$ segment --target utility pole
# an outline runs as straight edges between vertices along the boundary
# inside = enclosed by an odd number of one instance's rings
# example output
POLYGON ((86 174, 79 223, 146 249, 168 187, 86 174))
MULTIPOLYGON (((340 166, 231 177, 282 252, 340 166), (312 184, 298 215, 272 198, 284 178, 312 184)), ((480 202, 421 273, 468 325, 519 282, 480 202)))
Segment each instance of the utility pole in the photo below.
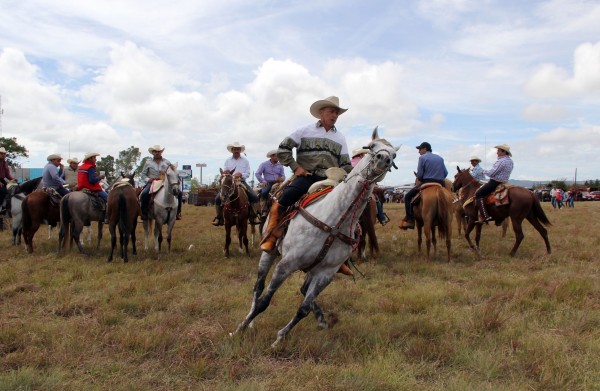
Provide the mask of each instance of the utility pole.
POLYGON ((196 166, 200 168, 200 187, 202 187, 202 171, 203 167, 206 167, 207 165, 203 163, 197 163, 196 166))
POLYGON ((0 94, 0 137, 2 137, 2 120, 3 112, 1 100, 2 96, 0 94))

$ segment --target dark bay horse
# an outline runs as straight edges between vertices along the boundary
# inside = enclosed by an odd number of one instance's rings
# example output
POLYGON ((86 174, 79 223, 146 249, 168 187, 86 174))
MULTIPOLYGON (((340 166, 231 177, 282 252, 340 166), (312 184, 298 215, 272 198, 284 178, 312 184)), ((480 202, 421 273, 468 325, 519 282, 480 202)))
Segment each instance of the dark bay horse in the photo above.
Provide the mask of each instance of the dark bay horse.
MULTIPOLYGON (((536 196, 530 190, 520 186, 510 186, 508 190, 509 203, 502 205, 489 204, 486 202, 489 214, 498 225, 502 224, 503 220, 510 217, 516 238, 515 243, 510 253, 511 257, 515 255, 524 237, 522 226, 523 219, 527 219, 540 234, 544 240, 546 246, 547 254, 551 254, 551 248, 548 237, 547 230, 543 227, 551 225, 540 204, 536 196)), ((479 182, 474 179, 467 169, 461 170, 457 165, 457 174, 455 175, 454 186, 454 190, 464 189, 461 193, 461 200, 465 213, 468 217, 468 224, 465 235, 470 247, 479 254, 479 246, 482 225, 475 224, 478 218, 478 209, 474 201, 467 202, 473 197, 480 186, 479 182), (475 245, 471 241, 470 234, 475 226, 477 227, 475 245)))
POLYGON ((124 261, 128 263, 128 257, 127 250, 130 237, 132 244, 132 254, 137 255, 136 244, 136 231, 138 215, 141 215, 140 206, 137 199, 137 193, 135 188, 133 179, 134 173, 133 173, 114 183, 108 197, 107 212, 108 210, 109 231, 111 235, 111 249, 108 258, 108 262, 112 261, 117 239, 116 231, 117 225, 119 229, 119 236, 120 254, 124 261))
POLYGON ((451 249, 452 219, 454 210, 452 200, 452 194, 447 188, 435 183, 426 183, 420 187, 420 196, 417 200, 413 208, 418 236, 418 248, 420 253, 422 244, 422 231, 424 231, 426 239, 427 260, 430 260, 430 249, 433 243, 434 252, 437 252, 436 226, 438 235, 440 239, 445 239, 447 251, 447 261, 451 262, 451 249))
POLYGON ((23 201, 21 205, 22 217, 22 232, 28 254, 34 252, 33 238, 42 223, 55 227, 60 222, 60 195, 53 189, 42 188, 29 194, 23 201))
MULTIPOLYGON (((239 248, 240 253, 245 253, 249 255, 248 239, 247 234, 249 201, 246 192, 239 184, 234 175, 234 171, 224 170, 220 169, 221 176, 220 181, 220 195, 223 208, 223 216, 226 235, 225 241, 224 252, 226 257, 230 257, 229 247, 231 243, 231 231, 233 226, 235 226, 238 234, 239 248)), ((254 224, 252 227, 252 232, 254 235, 255 229, 254 224)))
POLYGON ((376 235, 375 226, 377 222, 377 208, 375 199, 376 195, 373 194, 360 217, 359 222, 361 233, 357 251, 359 260, 363 260, 366 259, 366 253, 367 241, 369 246, 369 252, 374 262, 376 262, 379 252, 379 247, 378 240, 376 235))

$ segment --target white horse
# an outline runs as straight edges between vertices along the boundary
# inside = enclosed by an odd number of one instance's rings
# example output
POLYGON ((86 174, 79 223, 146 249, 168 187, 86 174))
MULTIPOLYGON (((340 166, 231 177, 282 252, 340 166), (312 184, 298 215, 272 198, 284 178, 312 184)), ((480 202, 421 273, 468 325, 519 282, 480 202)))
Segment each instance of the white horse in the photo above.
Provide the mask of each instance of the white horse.
POLYGON ((291 329, 310 312, 314 313, 320 327, 327 328, 328 324, 315 298, 327 287, 340 267, 351 255, 353 246, 358 240, 355 236, 355 230, 360 216, 368 201, 376 183, 382 180, 391 167, 395 167, 393 160, 398 149, 385 140, 379 138, 377 128, 372 133, 372 140, 368 147, 369 152, 347 176, 344 180, 331 191, 327 196, 299 211, 289 224, 286 236, 280 239, 276 248, 270 253, 263 252, 259 262, 258 277, 254 287, 252 304, 249 313, 236 329, 235 333, 245 330, 258 314, 266 310, 275 292, 292 273, 298 270, 306 272, 305 280, 300 290, 304 297, 303 301, 295 315, 288 324, 277 333, 277 337, 272 347, 284 339, 291 329), (265 294, 263 295, 266 277, 279 253, 283 256, 276 266, 265 294))
POLYGON ((21 243, 22 225, 22 212, 21 208, 22 200, 30 193, 41 186, 41 177, 26 181, 20 184, 16 184, 8 188, 8 193, 6 197, 10 197, 11 203, 12 228, 13 240, 12 245, 18 245, 21 243))
POLYGON ((167 224, 167 253, 170 253, 171 246, 172 232, 176 219, 178 200, 177 196, 179 184, 179 179, 176 165, 170 165, 167 169, 164 175, 163 185, 155 194, 153 203, 149 207, 147 220, 143 220, 144 232, 144 249, 148 251, 148 243, 149 233, 152 228, 153 220, 154 222, 154 239, 155 249, 160 257, 161 246, 163 238, 162 233, 162 226, 167 224))

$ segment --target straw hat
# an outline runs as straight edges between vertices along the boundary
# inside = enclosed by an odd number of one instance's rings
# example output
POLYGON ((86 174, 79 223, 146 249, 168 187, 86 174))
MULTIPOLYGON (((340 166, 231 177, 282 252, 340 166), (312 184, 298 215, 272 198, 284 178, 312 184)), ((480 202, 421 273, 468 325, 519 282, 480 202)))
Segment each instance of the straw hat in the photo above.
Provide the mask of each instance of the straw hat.
POLYGON ((0 147, 0 153, 6 153, 7 152, 5 148, 4 147, 0 147))
POLYGON ((227 146, 227 150, 230 152, 232 152, 232 148, 241 148, 241 152, 244 152, 245 150, 245 145, 240 144, 238 141, 233 142, 235 143, 229 144, 227 146))
POLYGON ((481 162, 482 160, 478 157, 474 155, 472 156, 471 156, 469 160, 472 161, 477 160, 475 161, 481 162))
POLYGON ((100 153, 94 152, 89 152, 85 154, 83 159, 84 161, 87 160, 92 157, 96 156, 100 156, 100 153))
POLYGON ((352 158, 356 157, 356 156, 365 154, 369 152, 369 149, 363 148, 357 148, 352 151, 352 158))
POLYGON ((51 161, 57 159, 62 160, 62 156, 59 154, 50 154, 52 155, 48 155, 47 160, 47 161, 51 161))
POLYGON ((501 149, 507 152, 509 156, 512 156, 512 153, 510 152, 510 148, 509 146, 505 144, 501 144, 494 147, 494 148, 501 149))
POLYGON ((156 151, 163 152, 165 148, 160 145, 156 145, 152 146, 148 149, 149 153, 153 153, 151 152, 156 151))
POLYGON ((68 164, 75 163, 79 164, 80 162, 78 158, 76 157, 72 158, 69 158, 67 161, 68 164))
POLYGON ((266 156, 269 158, 273 155, 276 155, 278 150, 276 149, 272 149, 274 150, 269 151, 266 156))
POLYGON ((336 96, 331 96, 322 100, 315 101, 310 107, 310 113, 316 118, 320 119, 320 110, 324 108, 330 107, 334 107, 338 109, 340 115, 347 111, 348 109, 341 108, 339 105, 339 98, 336 96))

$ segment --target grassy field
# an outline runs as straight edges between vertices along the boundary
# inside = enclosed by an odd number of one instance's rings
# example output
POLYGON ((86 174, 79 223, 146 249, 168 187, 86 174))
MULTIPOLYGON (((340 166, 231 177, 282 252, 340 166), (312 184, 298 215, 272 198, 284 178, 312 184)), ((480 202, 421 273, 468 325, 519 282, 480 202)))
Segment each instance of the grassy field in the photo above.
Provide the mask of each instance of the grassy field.
POLYGON ((303 320, 277 349, 270 348, 278 330, 290 320, 302 299, 299 290, 304 274, 297 272, 280 288, 268 310, 257 318, 255 327, 239 337, 228 337, 249 310, 259 253, 255 246, 250 258, 233 251, 231 259, 223 258, 224 229, 211 226, 214 209, 184 205, 184 219, 176 223, 172 253, 158 260, 152 251, 144 251, 141 230, 138 238, 139 252, 126 265, 119 259, 107 264, 109 239, 106 235, 98 251, 86 242, 87 257, 72 252, 57 258, 55 240, 48 240, 45 228, 36 234, 36 252, 28 256, 22 247, 11 247, 10 232, 0 232, 0 390, 56 389, 149 390, 495 390, 600 390, 600 202, 577 203, 575 209, 552 210, 547 202, 543 206, 553 225, 549 230, 553 253, 547 257, 541 236, 525 221, 525 239, 515 259, 508 257, 514 238, 511 228, 506 238, 501 238, 501 228, 485 226, 482 241, 482 260, 477 260, 453 229, 453 264, 446 263, 443 247, 429 264, 416 249, 416 231, 401 232, 397 226, 403 214, 402 204, 386 204, 386 211, 393 222, 377 229, 382 248, 378 263, 358 264, 365 277, 350 278, 339 275, 318 299, 332 326, 327 330, 319 330, 312 315, 303 320))

